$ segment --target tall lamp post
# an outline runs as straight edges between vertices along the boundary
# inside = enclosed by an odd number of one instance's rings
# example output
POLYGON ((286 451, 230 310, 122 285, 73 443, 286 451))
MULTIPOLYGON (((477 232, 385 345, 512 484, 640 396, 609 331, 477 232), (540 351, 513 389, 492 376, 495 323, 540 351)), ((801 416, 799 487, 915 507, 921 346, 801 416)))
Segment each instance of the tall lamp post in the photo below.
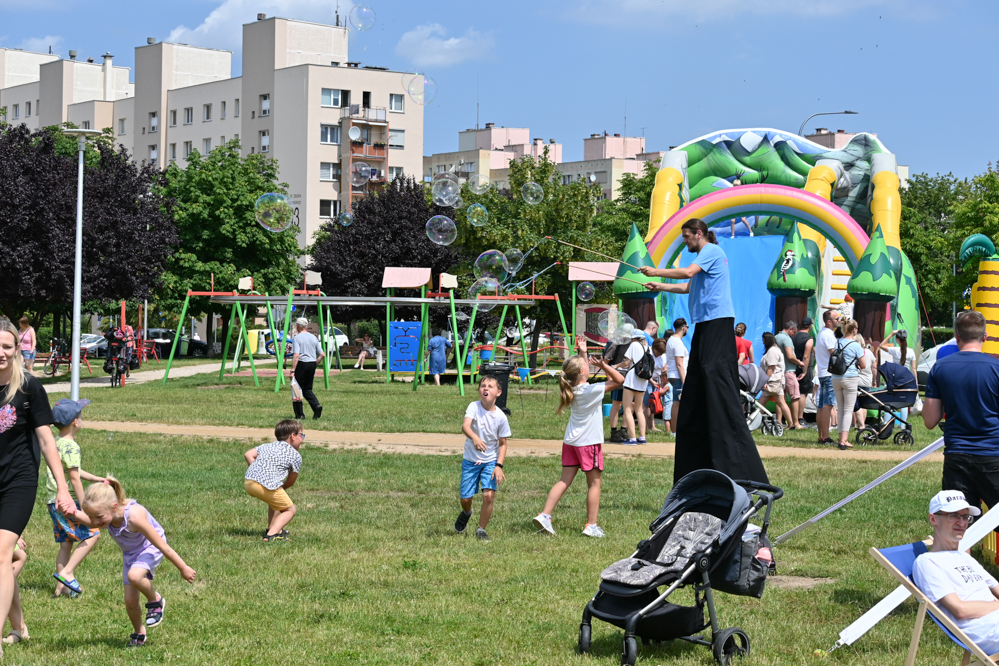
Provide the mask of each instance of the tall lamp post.
POLYGON ((87 144, 87 138, 99 136, 101 132, 97 130, 81 129, 67 129, 62 131, 64 135, 76 137, 78 141, 78 174, 77 207, 73 309, 72 318, 72 350, 71 373, 71 400, 79 400, 80 358, 80 329, 81 307, 82 265, 83 216, 84 155, 87 144))
POLYGON ((807 118, 802 123, 799 129, 798 136, 804 136, 802 133, 806 123, 812 118, 817 116, 824 115, 857 115, 859 112, 847 110, 848 111, 834 112, 822 112, 813 114, 807 118))

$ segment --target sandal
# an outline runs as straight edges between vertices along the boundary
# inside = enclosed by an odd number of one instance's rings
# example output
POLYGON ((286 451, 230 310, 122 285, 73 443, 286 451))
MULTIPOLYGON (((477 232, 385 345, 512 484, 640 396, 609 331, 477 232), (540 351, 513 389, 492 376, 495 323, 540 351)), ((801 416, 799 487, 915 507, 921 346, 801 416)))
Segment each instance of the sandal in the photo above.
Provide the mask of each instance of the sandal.
POLYGON ((146 642, 147 634, 136 634, 134 633, 130 635, 130 639, 126 645, 126 648, 130 648, 143 646, 146 642))
POLYGON ((835 444, 836 442, 831 438, 824 438, 826 439, 822 439, 818 440, 818 444, 826 445, 827 444, 835 444))
POLYGON ((160 594, 160 598, 158 601, 146 603, 145 607, 147 610, 145 623, 147 627, 153 627, 162 623, 164 617, 165 599, 160 594))
POLYGON ((268 534, 263 537, 263 541, 266 543, 270 543, 274 541, 283 540, 289 540, 286 532, 282 531, 282 533, 272 534, 268 534))
POLYGON ((14 644, 22 641, 26 641, 30 638, 27 629, 22 633, 17 630, 11 630, 7 637, 1 640, 3 644, 14 644))
POLYGON ((81 594, 83 590, 75 578, 71 580, 66 578, 58 573, 54 573, 53 576, 56 580, 77 595, 81 594))

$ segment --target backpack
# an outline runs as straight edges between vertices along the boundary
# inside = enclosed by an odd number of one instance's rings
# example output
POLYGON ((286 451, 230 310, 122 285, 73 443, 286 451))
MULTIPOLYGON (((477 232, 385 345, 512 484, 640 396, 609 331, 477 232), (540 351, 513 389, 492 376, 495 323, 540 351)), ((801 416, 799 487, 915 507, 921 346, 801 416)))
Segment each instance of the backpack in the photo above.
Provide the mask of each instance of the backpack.
POLYGON ((649 380, 653 375, 655 367, 655 361, 651 350, 647 348, 643 356, 635 365, 634 370, 637 377, 644 380, 649 380))
POLYGON ((609 365, 616 366, 624 361, 625 355, 630 344, 620 344, 609 342, 605 347, 603 353, 603 358, 609 365))
POLYGON ((860 357, 857 358, 850 362, 845 361, 845 349, 851 344, 859 344, 854 341, 850 341, 847 345, 841 346, 837 343, 836 349, 831 353, 828 365, 829 372, 833 375, 840 376, 844 375, 850 368, 860 357))

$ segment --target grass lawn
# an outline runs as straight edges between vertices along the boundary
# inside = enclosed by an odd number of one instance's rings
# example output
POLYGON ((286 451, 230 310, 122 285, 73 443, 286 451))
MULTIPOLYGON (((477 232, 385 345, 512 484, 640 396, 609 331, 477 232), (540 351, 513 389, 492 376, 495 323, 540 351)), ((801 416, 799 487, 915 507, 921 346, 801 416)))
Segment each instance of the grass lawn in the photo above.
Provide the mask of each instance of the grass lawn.
MULTIPOLYGON (((166 619, 143 648, 128 652, 122 647, 131 631, 122 601, 120 552, 106 535, 76 573, 86 592, 78 599, 51 599, 56 548, 45 508, 39 503, 26 533, 29 561, 20 581, 31 641, 6 648, 7 664, 127 664, 143 662, 189 664, 515 664, 575 665, 619 663, 621 631, 595 620, 591 656, 575 655, 579 619, 604 567, 630 554, 657 513, 671 483, 672 460, 640 457, 607 459, 600 520, 609 537, 596 541, 579 535, 584 518, 584 482, 577 481, 555 513, 556 538, 535 534, 530 521, 561 469, 557 458, 510 458, 487 543, 451 532, 457 509, 458 456, 417 456, 305 449, 301 479, 289 493, 299 507, 289 543, 262 544, 265 507, 242 492, 244 443, 85 431, 81 435, 84 469, 98 474, 112 471, 164 526, 170 544, 198 571, 198 581, 189 586, 166 560, 157 573, 158 588, 168 600, 166 619)), ((926 501, 939 486, 940 465, 921 463, 774 550, 780 575, 835 579, 810 589, 769 589, 762 600, 716 594, 722 626, 742 626, 752 639, 753 656, 743 663, 777 665, 902 663, 916 607, 911 600, 850 648, 839 650, 824 662, 811 654, 817 648, 829 649, 840 631, 895 587, 865 551, 871 546, 901 544, 927 535, 926 501)), ((773 514, 772 534, 781 534, 883 472, 892 463, 787 459, 767 461, 772 481, 787 490, 773 514)), ((639 664, 705 665, 714 663, 707 649, 681 643, 639 649, 639 664)), ((960 660, 960 652, 928 622, 918 664, 960 660)), ((186 401, 183 415, 203 408, 184 396, 225 395, 256 396, 264 392, 203 392, 177 384, 170 402, 186 401)), ((399 409, 385 398, 368 406, 368 413, 399 409)), ((125 409, 102 401, 87 409, 93 419, 99 410, 125 409)), ((132 394, 143 405, 144 386, 132 394)))
MULTIPOLYGON (((290 390, 286 384, 278 395, 273 392, 274 378, 262 378, 260 387, 254 387, 252 377, 226 377, 219 382, 217 373, 168 380, 166 387, 159 381, 111 391, 81 387, 81 396, 94 400, 86 415, 93 420, 132 421, 260 427, 271 428, 279 419, 291 417, 290 390)), ((317 373, 315 392, 324 407, 323 420, 309 423, 309 428, 344 431, 458 433, 467 403, 478 398, 473 387, 466 387, 466 397, 461 397, 454 385, 421 385, 415 393, 410 383, 395 382, 387 385, 381 373, 352 370, 339 375, 331 375, 330 390, 324 390, 321 373, 317 373)), ((511 381, 507 399, 514 436, 520 438, 561 439, 568 416, 555 417, 555 409, 558 404, 557 382, 546 378, 534 387, 523 386, 517 381, 511 381)), ((789 431, 781 438, 763 436, 759 430, 754 434, 758 443, 779 446, 812 446, 820 448, 816 429, 789 431)), ((941 436, 940 431, 927 432, 919 416, 912 419, 916 444, 912 447, 895 447, 890 439, 877 448, 915 451, 941 436)), ((672 441, 662 434, 649 433, 649 441, 672 441)))
MULTIPOLYGON (((54 376, 46 376, 42 374, 42 363, 35 363, 34 370, 37 378, 43 384, 62 383, 70 380, 70 368, 68 364, 59 366, 58 373, 54 376)), ((81 380, 84 381, 95 378, 109 380, 109 375, 103 371, 104 358, 88 358, 93 373, 88 372, 86 365, 81 365, 81 380)), ((216 363, 220 363, 221 359, 183 357, 174 360, 171 369, 176 368, 216 363)), ((151 360, 143 364, 140 369, 132 372, 141 372, 159 370, 165 370, 167 363, 165 359, 159 362, 151 360)))

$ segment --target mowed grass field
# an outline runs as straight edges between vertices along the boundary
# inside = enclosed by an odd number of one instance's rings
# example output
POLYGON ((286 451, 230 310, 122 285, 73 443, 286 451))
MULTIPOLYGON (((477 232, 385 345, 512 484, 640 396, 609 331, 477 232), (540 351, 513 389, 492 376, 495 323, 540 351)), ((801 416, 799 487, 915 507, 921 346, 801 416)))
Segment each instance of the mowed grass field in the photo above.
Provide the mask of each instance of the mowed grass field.
MULTIPOLYGON (((20 581, 31 641, 6 648, 6 664, 475 664, 613 665, 619 662, 621 631, 595 620, 592 655, 575 654, 579 618, 606 565, 629 555, 648 529, 672 483, 671 459, 607 458, 600 521, 608 536, 600 541, 579 535, 584 521, 584 483, 578 479, 554 514, 557 537, 536 534, 530 520, 562 468, 557 457, 512 457, 506 463, 508 480, 499 493, 488 544, 453 532, 461 457, 344 452, 304 446, 302 475, 290 494, 299 507, 289 542, 261 543, 266 507, 242 492, 243 452, 251 443, 84 430, 80 437, 84 470, 99 474, 113 472, 164 527, 169 542, 198 573, 197 583, 188 586, 168 561, 160 566, 156 583, 167 600, 166 618, 142 649, 124 649, 130 630, 122 599, 120 550, 106 535, 76 573, 86 592, 78 599, 50 599, 56 550, 42 494, 26 533, 29 561, 20 581)), ((903 662, 916 607, 910 600, 855 645, 822 660, 811 655, 816 648, 828 649, 843 629, 896 586, 867 554, 868 547, 901 544, 927 536, 926 502, 939 487, 940 465, 922 462, 774 550, 780 576, 831 580, 807 589, 782 589, 771 584, 762 600, 716 594, 722 626, 742 626, 752 639, 753 654, 744 664, 887 664, 903 662)), ((766 462, 772 481, 787 491, 773 512, 772 534, 781 534, 885 471, 893 463, 784 459, 766 462)), ((202 391, 179 382, 166 390, 102 391, 100 395, 129 396, 136 402, 97 400, 84 415, 90 418, 201 419, 224 423, 272 424, 283 413, 276 406, 250 420, 256 408, 234 401, 221 410, 191 396, 267 397, 261 390, 202 391)), ((401 393, 369 401, 362 416, 340 407, 334 424, 375 429, 389 426, 392 413, 413 411, 401 393)), ((681 643, 639 649, 640 664, 708 665, 714 662, 707 649, 681 643)), ((419 390, 427 413, 418 423, 453 430, 453 390, 419 390)), ((928 622, 917 664, 958 662, 961 652, 928 622)), ((536 416, 536 432, 556 434, 561 426, 541 426, 550 416, 536 416)), ((323 397, 335 406, 351 385, 323 397)))

